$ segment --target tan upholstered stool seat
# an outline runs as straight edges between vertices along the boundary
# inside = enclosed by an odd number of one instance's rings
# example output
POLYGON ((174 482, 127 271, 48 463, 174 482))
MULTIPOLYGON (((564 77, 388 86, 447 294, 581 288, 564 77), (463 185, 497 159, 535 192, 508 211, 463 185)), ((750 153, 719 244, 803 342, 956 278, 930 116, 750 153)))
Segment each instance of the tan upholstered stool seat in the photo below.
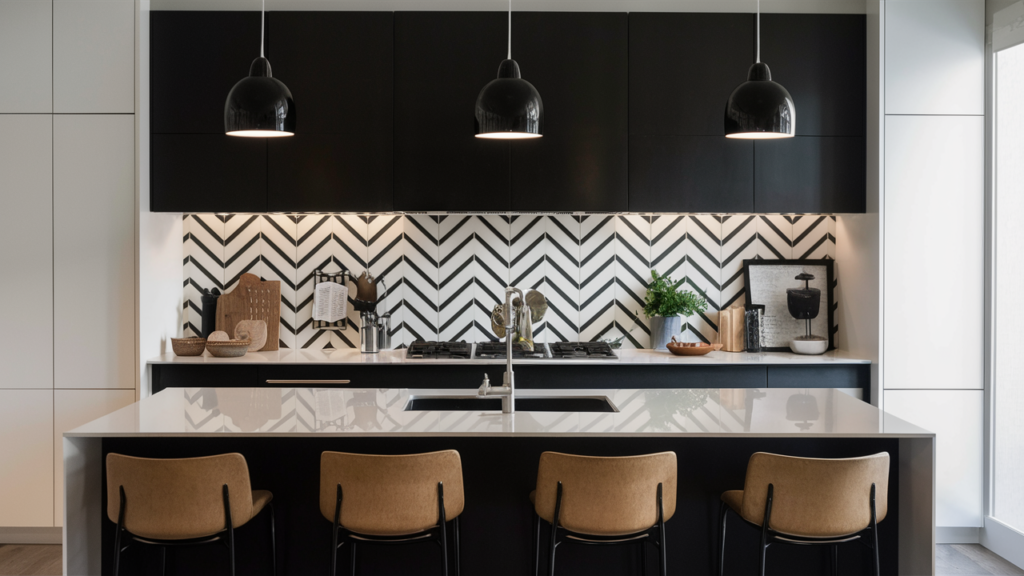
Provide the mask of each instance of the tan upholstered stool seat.
POLYGON ((262 490, 252 490, 252 500, 253 502, 251 518, 256 516, 263 508, 273 500, 273 495, 270 491, 262 490))
MULTIPOLYGON (((738 514, 741 513, 743 494, 743 490, 732 490, 724 492, 721 496, 721 500, 731 509, 738 514)), ((750 520, 760 526, 760 520, 758 519, 750 520)))

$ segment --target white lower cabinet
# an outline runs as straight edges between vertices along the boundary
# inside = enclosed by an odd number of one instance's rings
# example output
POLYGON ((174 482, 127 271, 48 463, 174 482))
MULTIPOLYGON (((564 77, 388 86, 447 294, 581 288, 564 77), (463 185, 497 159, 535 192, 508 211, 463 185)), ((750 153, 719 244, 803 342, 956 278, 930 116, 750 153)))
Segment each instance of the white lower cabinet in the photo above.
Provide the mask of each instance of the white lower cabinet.
POLYGON ((936 433, 936 482, 937 486, 936 525, 940 527, 981 527, 983 522, 984 420, 984 390, 885 390, 884 411, 936 433))
POLYGON ((53 390, 0 390, 0 451, 0 527, 49 527, 53 525, 53 390))
POLYGON ((135 390, 54 390, 53 451, 53 526, 63 526, 63 433, 131 404, 135 401, 135 390))

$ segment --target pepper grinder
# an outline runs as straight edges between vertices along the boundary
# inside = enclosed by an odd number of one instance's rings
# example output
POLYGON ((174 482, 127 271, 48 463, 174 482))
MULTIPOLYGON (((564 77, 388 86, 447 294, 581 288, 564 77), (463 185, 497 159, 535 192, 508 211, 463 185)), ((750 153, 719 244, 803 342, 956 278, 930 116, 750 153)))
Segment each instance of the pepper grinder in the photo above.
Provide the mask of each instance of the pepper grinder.
POLYGON ((824 353, 828 348, 828 338, 820 336, 813 335, 811 331, 812 320, 818 316, 820 307, 821 293, 820 289, 809 287, 809 281, 815 278, 812 274, 804 272, 794 278, 805 282, 805 288, 787 288, 787 303, 790 314, 797 319, 806 321, 806 334, 793 339, 790 343, 790 348, 794 353, 808 355, 816 355, 824 353))

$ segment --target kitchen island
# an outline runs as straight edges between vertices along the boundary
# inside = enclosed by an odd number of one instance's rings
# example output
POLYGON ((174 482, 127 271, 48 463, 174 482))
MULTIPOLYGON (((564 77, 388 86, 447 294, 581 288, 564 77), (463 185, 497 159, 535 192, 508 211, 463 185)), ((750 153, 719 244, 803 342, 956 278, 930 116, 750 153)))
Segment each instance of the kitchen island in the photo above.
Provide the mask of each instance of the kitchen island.
MULTIPOLYGON (((468 396, 464 390, 267 388, 177 388, 164 391, 65 434, 65 574, 110 573, 114 525, 105 518, 104 457, 111 452, 150 457, 184 457, 240 451, 247 458, 254 488, 272 491, 276 499, 279 574, 327 573, 330 555, 330 523, 319 516, 319 455, 325 450, 397 454, 455 448, 462 455, 466 500, 462 524, 462 567, 464 574, 527 574, 531 565, 531 509, 527 496, 535 486, 538 456, 546 450, 593 455, 626 455, 672 450, 678 454, 679 476, 677 514, 667 523, 669 567, 673 573, 704 574, 714 571, 719 493, 742 487, 747 460, 756 450, 811 457, 851 457, 886 451, 891 454, 889 515, 879 526, 883 574, 931 574, 934 570, 934 434, 887 414, 839 390, 767 388, 734 389, 521 390, 517 398, 583 397, 607 400, 606 412, 519 412, 505 415, 486 406, 468 410, 406 410, 410 404, 451 404, 450 396, 468 396)), ((639 561, 635 547, 593 549, 579 546, 559 546, 559 574, 628 573, 639 561)), ((415 571, 433 572, 438 551, 429 544, 400 548, 369 548, 360 558, 376 574, 404 574, 415 571)), ((771 547, 768 572, 780 574, 822 573, 828 566, 827 548, 771 547)), ((270 573, 264 519, 258 518, 236 533, 240 573, 270 573)), ((184 550, 168 557, 168 573, 223 573, 227 565, 223 549, 214 546, 184 550)), ((735 519, 731 522, 727 573, 755 572, 757 530, 735 519)), ((124 573, 159 570, 159 552, 135 548, 123 558, 124 573)), ((854 542, 839 549, 844 571, 868 573, 867 550, 854 542)))

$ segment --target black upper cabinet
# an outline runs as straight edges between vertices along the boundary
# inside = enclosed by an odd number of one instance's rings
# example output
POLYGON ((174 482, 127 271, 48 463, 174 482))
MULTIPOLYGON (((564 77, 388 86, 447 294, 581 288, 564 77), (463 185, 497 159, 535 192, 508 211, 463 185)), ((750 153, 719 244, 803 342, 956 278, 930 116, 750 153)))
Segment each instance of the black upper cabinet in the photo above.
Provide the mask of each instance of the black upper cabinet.
POLYGON ((260 55, 260 13, 251 11, 152 11, 150 15, 151 133, 187 133, 224 134, 224 103, 233 85, 248 75, 251 62, 260 55))
MULTIPOLYGON (((577 13, 513 13, 512 57, 519 63, 523 77, 538 89, 544 104, 544 138, 510 142, 512 210, 571 211, 626 211, 628 207, 628 16, 624 13, 577 13)), ((492 69, 501 57, 500 52, 491 64, 492 69)))
POLYGON ((753 212, 753 145, 748 141, 734 141, 724 138, 723 118, 726 101, 734 88, 745 80, 747 70, 753 61, 753 16, 748 14, 631 13, 629 19, 629 211, 662 212, 753 212))
POLYGON ((265 139, 232 137, 222 134, 151 134, 151 210, 159 212, 265 212, 267 208, 266 187, 267 159, 265 139))
POLYGON ((474 108, 477 95, 486 83, 494 79, 507 50, 507 13, 500 12, 396 12, 394 16, 394 93, 394 206, 396 210, 414 211, 425 210, 510 210, 509 142, 475 138, 474 108))
POLYGON ((824 137, 798 136, 794 138, 755 142, 755 213, 864 213, 866 208, 866 142, 864 137, 824 137))
POLYGON ((388 211, 393 210, 393 14, 369 12, 284 12, 268 13, 268 27, 274 31, 267 53, 275 76, 287 85, 295 96, 297 112, 295 137, 271 139, 268 143, 268 211, 317 211, 321 212, 388 211))
POLYGON ((761 58, 770 68, 773 79, 785 87, 794 99, 796 110, 796 136, 864 136, 866 132, 866 19, 865 15, 767 14, 761 16, 761 58))
POLYGON ((748 14, 662 13, 630 13, 629 18, 629 134, 648 135, 724 136, 724 113, 727 100, 734 89, 746 80, 747 70, 754 62, 754 16, 748 14))

